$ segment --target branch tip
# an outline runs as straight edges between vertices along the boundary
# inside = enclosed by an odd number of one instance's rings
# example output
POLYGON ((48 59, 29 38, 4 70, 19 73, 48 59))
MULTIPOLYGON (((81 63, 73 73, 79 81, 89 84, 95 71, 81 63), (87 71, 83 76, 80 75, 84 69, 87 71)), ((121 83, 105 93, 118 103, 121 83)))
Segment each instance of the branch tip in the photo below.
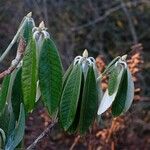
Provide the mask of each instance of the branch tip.
POLYGON ((32 12, 30 12, 25 16, 29 17, 32 17, 32 12))
POLYGON ((45 24, 43 20, 39 25, 39 28, 45 28, 45 24))
POLYGON ((89 50, 85 49, 82 55, 83 57, 87 58, 88 56, 88 51, 89 50))

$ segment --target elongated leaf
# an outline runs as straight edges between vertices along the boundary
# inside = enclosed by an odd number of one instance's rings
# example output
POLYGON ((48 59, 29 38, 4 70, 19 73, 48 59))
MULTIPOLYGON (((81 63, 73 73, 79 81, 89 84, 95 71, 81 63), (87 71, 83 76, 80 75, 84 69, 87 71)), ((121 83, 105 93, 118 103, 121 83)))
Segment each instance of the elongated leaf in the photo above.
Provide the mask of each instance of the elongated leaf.
POLYGON ((12 107, 14 114, 16 120, 18 120, 20 109, 20 105, 23 101, 23 97, 22 88, 21 78, 22 68, 20 68, 16 70, 17 72, 14 82, 12 89, 12 98, 11 96, 12 107))
POLYGON ((113 69, 109 77, 108 86, 108 94, 111 95, 114 93, 117 87, 117 83, 118 85, 117 81, 118 83, 117 79, 120 72, 120 68, 119 70, 117 66, 116 68, 113 69))
POLYGON ((97 79, 100 75, 96 66, 95 64, 93 67, 94 71, 97 84, 98 94, 98 105, 99 105, 102 99, 103 92, 101 86, 101 79, 97 80, 97 79))
POLYGON ((112 68, 112 67, 120 58, 120 56, 119 56, 115 58, 107 65, 107 66, 104 72, 104 73, 109 72, 110 72, 110 68, 112 68))
POLYGON ((122 77, 122 81, 121 82, 116 96, 114 101, 112 105, 112 113, 114 117, 118 116, 122 113, 125 106, 125 102, 127 97, 128 80, 127 71, 125 68, 125 71, 122 77))
POLYGON ((25 110, 28 112, 32 111, 32 110, 34 107, 36 96, 37 73, 37 69, 36 56, 36 46, 34 38, 33 40, 32 38, 30 42, 27 46, 25 54, 23 61, 22 72, 22 86, 23 98, 25 106, 25 110))
POLYGON ((93 69, 94 68, 90 66, 88 70, 87 76, 84 87, 83 91, 82 100, 80 115, 80 119, 78 129, 79 127, 79 133, 82 134, 83 134, 88 130, 95 118, 98 107, 98 94, 96 81, 95 74, 93 69))
POLYGON ((112 108, 112 112, 114 116, 118 116, 122 113, 127 111, 131 105, 132 102, 134 97, 134 85, 131 74, 128 68, 127 67, 126 73, 123 80, 122 85, 120 88, 120 90, 118 94, 117 95, 112 108))
POLYGON ((116 96, 119 89, 120 84, 122 79, 122 77, 124 73, 124 68, 123 68, 119 66, 118 67, 118 71, 120 72, 117 78, 116 86, 115 91, 111 96, 108 94, 108 90, 105 91, 107 92, 105 92, 103 97, 101 101, 98 109, 98 113, 96 114, 100 115, 106 111, 112 104, 115 99, 116 96))
POLYGON ((5 150, 14 150, 21 141, 23 139, 25 126, 25 113, 23 104, 21 104, 20 107, 20 113, 18 121, 15 128, 9 136, 8 136, 6 145, 5 146, 5 150))
POLYGON ((35 24, 33 18, 29 18, 28 16, 28 18, 26 17, 23 29, 22 30, 21 35, 25 40, 27 45, 29 43, 32 38, 32 30, 34 26, 35 28, 35 24))
POLYGON ((6 76, 3 80, 3 81, 0 93, 0 116, 1 116, 5 108, 5 104, 6 104, 7 97, 9 86, 10 79, 10 75, 6 76))
POLYGON ((6 136, 4 131, 0 128, 0 148, 3 148, 4 144, 5 144, 6 136))
POLYGON ((4 110, 1 116, 0 117, 0 128, 2 128, 6 134, 6 137, 10 132, 11 131, 15 128, 14 127, 15 120, 14 115, 12 109, 11 99, 12 89, 12 85, 13 85, 16 74, 16 70, 15 70, 11 73, 10 77, 9 86, 8 85, 8 90, 6 98, 6 103, 3 109, 4 109, 4 110))
POLYGON ((134 84, 131 73, 128 67, 127 69, 127 78, 128 76, 127 83, 128 87, 127 88, 127 94, 125 104, 123 111, 124 112, 126 112, 130 107, 133 101, 134 97, 134 84))
POLYGON ((82 73, 82 80, 81 78, 82 82, 81 80, 80 94, 78 102, 78 104, 75 117, 72 124, 71 125, 67 131, 69 134, 73 134, 77 133, 77 129, 79 128, 77 128, 79 123, 80 115, 82 101, 82 97, 84 86, 85 81, 84 78, 84 73, 82 73))
POLYGON ((43 99, 45 104, 47 107, 49 114, 52 115, 56 113, 59 105, 61 95, 62 87, 62 66, 60 58, 56 47, 54 43, 51 39, 44 39, 44 40, 40 54, 39 67, 39 81, 42 98, 43 99))
POLYGON ((61 97, 60 108, 60 121, 64 129, 67 130, 71 125, 75 117, 75 116, 77 109, 80 92, 81 82, 82 73, 81 66, 79 65, 75 65, 73 68, 71 73, 68 78, 67 82, 65 86, 61 97))
POLYGON ((73 68, 73 62, 69 67, 65 73, 63 77, 63 89, 65 85, 70 74, 73 68))

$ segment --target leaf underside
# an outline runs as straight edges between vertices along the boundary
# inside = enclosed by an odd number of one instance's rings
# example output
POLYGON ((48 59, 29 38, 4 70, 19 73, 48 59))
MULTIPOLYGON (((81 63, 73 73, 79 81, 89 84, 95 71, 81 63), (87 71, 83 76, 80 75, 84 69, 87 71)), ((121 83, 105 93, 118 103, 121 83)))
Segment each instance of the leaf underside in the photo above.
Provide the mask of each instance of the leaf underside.
POLYGON ((20 107, 20 111, 19 118, 14 130, 13 130, 9 136, 8 135, 6 146, 5 144, 5 149, 10 150, 14 150, 21 141, 23 139, 25 127, 25 113, 23 104, 21 104, 20 107))
POLYGON ((65 86, 61 97, 60 108, 60 121, 64 130, 66 130, 70 127, 74 120, 76 114, 78 103, 80 92, 81 83, 82 73, 81 66, 79 65, 75 65, 72 70, 71 73, 68 78, 65 86))
POLYGON ((47 108, 50 115, 52 115, 56 113, 59 105, 61 95, 62 87, 62 66, 61 61, 59 56, 58 51, 54 43, 51 39, 45 39, 42 46, 40 54, 39 67, 39 82, 42 98, 47 108))
POLYGON ((113 91, 113 94, 111 95, 109 95, 108 89, 106 90, 103 96, 98 109, 98 113, 96 114, 100 115, 106 111, 112 104, 115 99, 116 95, 118 92, 122 79, 122 77, 124 73, 124 68, 120 66, 117 66, 116 70, 117 68, 119 73, 118 75, 116 81, 117 79, 117 83, 115 80, 115 85, 116 83, 115 88, 113 91))

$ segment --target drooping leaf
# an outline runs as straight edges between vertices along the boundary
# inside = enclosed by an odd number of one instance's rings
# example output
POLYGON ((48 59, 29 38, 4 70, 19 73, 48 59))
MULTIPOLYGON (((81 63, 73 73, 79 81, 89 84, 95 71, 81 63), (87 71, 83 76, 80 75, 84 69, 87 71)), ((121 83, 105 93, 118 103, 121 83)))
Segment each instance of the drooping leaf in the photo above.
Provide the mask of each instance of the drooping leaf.
POLYGON ((130 107, 133 101, 134 97, 134 84, 131 73, 128 67, 127 70, 127 78, 128 76, 127 83, 128 87, 127 88, 127 94, 125 104, 125 108, 124 106, 123 112, 126 112, 130 107))
POLYGON ((5 108, 5 104, 6 104, 7 97, 9 86, 10 79, 10 75, 6 76, 3 80, 2 86, 0 92, 0 116, 1 116, 5 108))
POLYGON ((12 89, 12 98, 11 96, 12 107, 14 114, 16 120, 18 120, 20 109, 20 105, 23 101, 23 97, 22 88, 21 78, 22 68, 20 68, 16 70, 17 72, 14 82, 12 89))
POLYGON ((5 149, 8 150, 14 150, 21 141, 23 139, 25 126, 25 113, 23 104, 21 104, 20 107, 20 111, 19 118, 14 130, 13 129, 12 133, 8 136, 6 146, 5 144, 5 149))
POLYGON ((81 66, 79 65, 75 65, 72 70, 70 75, 69 76, 65 86, 62 93, 60 105, 60 121, 64 129, 67 130, 71 125, 75 117, 75 116, 77 109, 80 92, 81 82, 82 73, 81 66))
POLYGON ((115 115, 115 117, 120 115, 128 110, 132 103, 134 96, 134 85, 131 74, 128 68, 125 71, 125 72, 121 85, 117 94, 114 102, 112 106, 112 113, 114 117, 115 115))
POLYGON ((97 79, 99 80, 96 79, 99 78, 100 75, 96 66, 95 64, 93 67, 95 75, 96 80, 97 84, 98 94, 98 104, 100 104, 102 98, 103 92, 101 86, 101 79, 97 79))
POLYGON ((31 40, 27 46, 25 53, 25 55, 23 59, 22 72, 22 87, 23 97, 25 108, 26 111, 29 112, 33 110, 35 104, 36 94, 37 75, 37 71, 36 54, 36 46, 35 41, 36 40, 32 39, 31 40))
POLYGON ((68 68, 63 77, 63 89, 65 85, 70 74, 73 68, 73 62, 68 68))
POLYGON ((109 72, 110 72, 111 69, 109 68, 113 68, 112 67, 120 58, 120 56, 119 56, 115 58, 107 65, 105 70, 104 73, 109 72))
POLYGON ((24 21, 24 25, 21 32, 21 36, 25 39, 27 45, 29 43, 32 38, 32 30, 34 26, 35 28, 35 24, 33 18, 27 17, 26 18, 24 21))
POLYGON ((3 148, 4 144, 5 144, 6 136, 4 131, 0 128, 0 148, 3 148))
POLYGON ((109 76, 108 87, 108 94, 111 96, 115 91, 117 87, 117 83, 118 85, 117 81, 118 83, 117 79, 120 72, 120 68, 119 70, 118 67, 115 67, 112 71, 109 76))
POLYGON ((78 102, 78 104, 76 112, 75 117, 72 124, 71 125, 67 131, 69 134, 73 134, 77 133, 77 129, 79 128, 77 128, 79 123, 80 115, 82 101, 82 97, 84 85, 85 82, 84 77, 84 73, 82 73, 81 85, 80 90, 80 94, 78 102))
POLYGON ((110 96, 108 93, 108 89, 106 90, 103 96, 98 109, 98 113, 96 114, 100 115, 106 111, 112 104, 115 99, 117 93, 119 89, 120 84, 122 79, 122 77, 124 73, 124 68, 119 65, 120 66, 117 66, 118 71, 119 73, 117 77, 117 81, 115 87, 116 85, 115 92, 110 96))
POLYGON ((16 74, 16 69, 11 73, 10 78, 8 89, 8 90, 6 98, 6 102, 7 102, 4 107, 4 110, 0 117, 0 128, 2 128, 6 134, 6 137, 14 128, 15 120, 12 108, 11 98, 12 94, 12 88, 16 74))
POLYGON ((84 134, 89 128, 93 122, 95 118, 98 106, 98 94, 96 81, 95 74, 93 69, 94 68, 90 66, 88 70, 87 76, 84 86, 82 98, 82 101, 80 114, 79 127, 78 125, 79 131, 80 134, 84 134))
POLYGON ((58 51, 54 43, 51 39, 47 38, 48 39, 44 39, 40 54, 39 67, 39 81, 42 98, 47 108, 50 115, 52 115, 56 113, 59 105, 61 95, 62 85, 62 66, 61 61, 59 56, 58 51))
POLYGON ((118 116, 122 113, 125 106, 125 102, 127 97, 127 93, 128 81, 127 83, 128 78, 127 73, 127 71, 126 68, 122 77, 122 81, 121 82, 116 96, 114 101, 112 105, 112 113, 114 117, 118 116))

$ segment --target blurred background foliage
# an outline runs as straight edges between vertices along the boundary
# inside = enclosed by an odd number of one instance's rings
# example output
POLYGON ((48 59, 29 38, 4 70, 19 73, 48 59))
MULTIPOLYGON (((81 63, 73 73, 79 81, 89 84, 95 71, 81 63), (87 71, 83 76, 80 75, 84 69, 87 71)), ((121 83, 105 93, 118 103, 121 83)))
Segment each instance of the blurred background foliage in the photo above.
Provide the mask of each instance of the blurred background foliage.
MULTIPOLYGON (((111 60, 118 55, 123 55, 126 53, 131 54, 131 48, 130 48, 133 44, 142 43, 144 48, 142 53, 144 62, 142 69, 140 80, 143 91, 142 94, 146 97, 150 97, 150 64, 149 60, 150 54, 150 0, 83 0, 0 0, 0 55, 3 53, 12 39, 22 19, 25 15, 31 11, 33 12, 33 16, 37 25, 44 20, 45 23, 51 35, 55 40, 56 44, 59 49, 64 66, 65 70, 76 55, 81 55, 84 49, 87 48, 91 56, 96 57, 101 54, 105 59, 107 64, 111 60)), ((1 65, 0 63, 0 69, 2 69, 8 65, 15 55, 16 51, 15 45, 9 55, 1 65)), ((149 112, 144 112, 146 113, 143 118, 148 116, 149 112)), ((140 137, 136 139, 138 143, 139 142, 140 137)), ((37 130, 39 127, 37 124, 37 130)), ((124 121, 127 119, 123 119, 124 121)), ((29 125, 30 127, 30 120, 29 125)))
MULTIPOLYGON (((0 3, 0 54, 3 52, 13 37, 22 19, 28 12, 32 11, 37 25, 39 24, 43 19, 49 31, 55 40, 61 54, 65 69, 73 59, 75 55, 81 54, 84 49, 88 49, 91 55, 95 57, 100 54, 104 56, 108 62, 114 57, 118 55, 122 55, 130 52, 130 48, 134 43, 141 42, 144 47, 144 59, 145 63, 143 68, 146 81, 145 86, 148 86, 149 82, 148 77, 150 65, 148 59, 149 59, 150 39, 150 0, 128 0, 124 1, 120 0, 79 0, 81 1, 73 0, 10 0, 1 0, 0 3), (122 3, 124 2, 128 15, 124 10, 122 3)), ((150 95, 149 89, 144 92, 150 95)), ((15 47, 14 50, 15 53, 15 47)))

